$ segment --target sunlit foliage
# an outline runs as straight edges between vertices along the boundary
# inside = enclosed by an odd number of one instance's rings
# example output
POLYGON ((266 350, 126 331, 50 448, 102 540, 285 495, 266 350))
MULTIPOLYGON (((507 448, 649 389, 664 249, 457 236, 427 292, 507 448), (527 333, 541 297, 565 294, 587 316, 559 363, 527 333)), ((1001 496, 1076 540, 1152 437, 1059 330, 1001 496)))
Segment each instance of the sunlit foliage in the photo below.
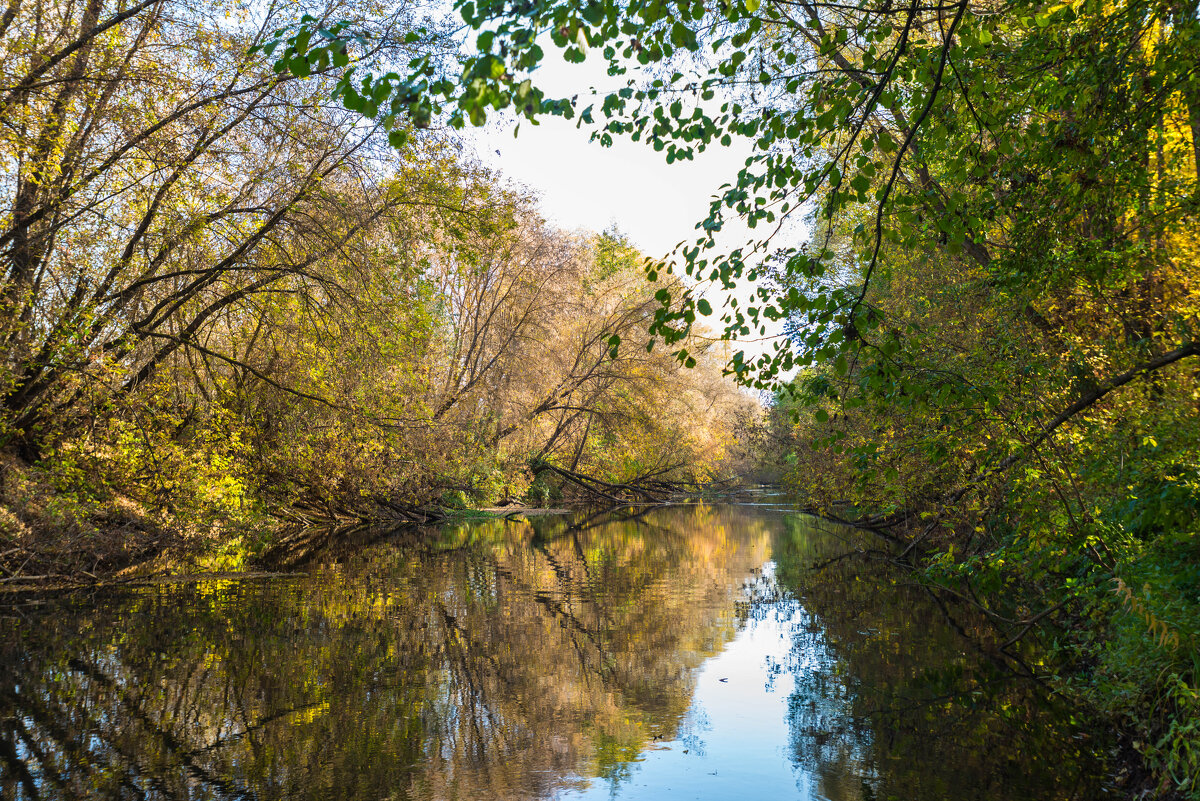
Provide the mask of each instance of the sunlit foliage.
POLYGON ((610 356, 613 341, 647 326, 655 301, 638 254, 620 235, 558 232, 541 220, 534 199, 478 164, 446 130, 421 131, 398 146, 394 121, 366 122, 331 99, 337 66, 297 78, 255 49, 304 13, 351 22, 371 40, 362 55, 381 60, 446 57, 458 43, 419 3, 390 7, 337 0, 302 7, 156 0, 138 4, 14 2, 0 20, 0 356, 0 439, 7 478, 0 489, 0 565, 11 575, 113 570, 166 549, 210 547, 222 566, 239 566, 266 546, 273 520, 411 516, 417 507, 552 501, 562 483, 544 478, 531 491, 533 464, 556 463, 618 482, 649 474, 701 482, 733 469, 735 419, 753 405, 728 388, 691 373, 662 351, 610 356))

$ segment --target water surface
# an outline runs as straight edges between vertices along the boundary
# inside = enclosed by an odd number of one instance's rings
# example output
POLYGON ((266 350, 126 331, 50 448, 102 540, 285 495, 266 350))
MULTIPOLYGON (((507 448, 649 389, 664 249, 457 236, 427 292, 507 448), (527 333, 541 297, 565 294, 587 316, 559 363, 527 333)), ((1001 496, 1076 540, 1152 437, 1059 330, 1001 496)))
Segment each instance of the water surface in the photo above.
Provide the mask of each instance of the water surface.
POLYGON ((122 592, 11 600, 0 611, 0 796, 6 799, 645 799, 1086 799, 1104 794, 1101 746, 1035 683, 1015 677, 1011 660, 974 645, 984 625, 962 610, 949 608, 876 561, 850 554, 879 544, 784 508, 764 505, 663 508, 602 518, 546 518, 449 526, 420 544, 398 537, 322 556, 297 575, 263 580, 190 582, 122 592))

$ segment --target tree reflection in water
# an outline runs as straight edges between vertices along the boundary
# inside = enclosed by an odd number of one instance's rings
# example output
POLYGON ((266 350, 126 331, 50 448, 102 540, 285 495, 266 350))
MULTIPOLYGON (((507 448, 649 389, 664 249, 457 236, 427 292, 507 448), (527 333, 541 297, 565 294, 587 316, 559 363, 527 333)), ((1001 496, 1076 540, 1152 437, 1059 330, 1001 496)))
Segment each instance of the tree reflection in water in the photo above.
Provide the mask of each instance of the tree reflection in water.
POLYGON ((959 797, 963 786, 994 790, 1019 775, 1030 776, 1028 797, 1061 798, 1076 775, 1059 754, 1068 738, 1010 682, 998 683, 926 597, 848 561, 834 571, 804 572, 803 566, 837 546, 805 518, 760 509, 696 506, 656 510, 630 519, 575 526, 566 518, 449 527, 421 548, 381 541, 344 560, 313 564, 308 575, 262 582, 213 581, 7 607, 0 629, 0 793, 4 798, 525 799, 571 794, 599 778, 618 796, 632 766, 655 744, 677 739, 702 714, 693 695, 697 667, 729 644, 754 616, 783 615, 794 627, 790 653, 777 667, 794 675, 795 689, 787 709, 795 767, 827 798, 856 798, 920 790, 910 797, 959 797), (1014 765, 992 749, 1018 735, 1026 744, 1014 765), (960 680, 971 690, 953 698, 942 688, 960 680))
POLYGON ((784 522, 773 549, 779 583, 798 604, 786 666, 781 667, 796 676, 796 686, 788 705, 792 752, 798 766, 813 776, 821 797, 834 801, 885 799, 1094 799, 1106 791, 1098 752, 1104 749, 1077 724, 1072 710, 1031 679, 1027 664, 978 645, 996 639, 984 620, 967 609, 950 609, 908 575, 878 558, 838 558, 843 554, 870 550, 864 535, 808 517, 790 516, 784 522))

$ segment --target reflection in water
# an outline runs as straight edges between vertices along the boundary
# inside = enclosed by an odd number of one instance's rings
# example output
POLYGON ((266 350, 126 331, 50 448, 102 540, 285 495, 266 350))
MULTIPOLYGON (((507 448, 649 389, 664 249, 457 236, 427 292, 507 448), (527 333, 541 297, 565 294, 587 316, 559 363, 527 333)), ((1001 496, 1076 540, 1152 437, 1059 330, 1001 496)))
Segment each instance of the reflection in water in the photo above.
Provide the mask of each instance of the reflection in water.
POLYGON ((192 583, 103 596, 9 605, 0 621, 0 798, 327 799, 731 798, 1081 798, 1094 796, 1096 767, 1062 713, 1037 704, 1030 686, 1012 681, 956 631, 972 623, 947 620, 935 603, 860 560, 845 560, 819 572, 804 568, 845 546, 846 532, 824 531, 811 519, 767 508, 693 506, 654 510, 634 518, 575 527, 565 518, 460 525, 420 548, 384 541, 286 580, 192 583))
POLYGON ((1096 744, 1075 723, 1072 710, 1048 696, 1032 681, 1018 681, 1013 663, 977 648, 988 632, 983 620, 944 607, 926 591, 877 561, 836 558, 852 548, 846 535, 809 518, 788 517, 774 543, 780 584, 788 587, 799 609, 783 671, 797 678, 788 709, 792 755, 798 767, 809 774, 820 797, 833 800, 985 798, 989 799, 1098 798, 1105 792, 1096 744), (815 563, 828 565, 819 571, 804 569, 815 563))

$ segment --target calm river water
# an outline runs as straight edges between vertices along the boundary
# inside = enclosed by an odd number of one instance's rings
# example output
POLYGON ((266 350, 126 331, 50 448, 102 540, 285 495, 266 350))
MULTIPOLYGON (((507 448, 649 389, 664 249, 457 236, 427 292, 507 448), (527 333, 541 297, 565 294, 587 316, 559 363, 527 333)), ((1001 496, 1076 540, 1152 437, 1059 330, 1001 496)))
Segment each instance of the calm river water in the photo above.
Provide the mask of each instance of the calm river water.
POLYGON ((947 609, 875 560, 838 556, 873 545, 851 532, 774 505, 667 507, 597 519, 554 517, 450 526, 421 543, 391 538, 320 557, 299 575, 257 580, 192 582, 112 593, 0 601, 0 796, 4 799, 525 799, 1090 799, 1104 796, 1101 745, 1033 683, 1014 678, 1008 662, 977 648, 969 635, 985 629, 962 610, 947 609))

